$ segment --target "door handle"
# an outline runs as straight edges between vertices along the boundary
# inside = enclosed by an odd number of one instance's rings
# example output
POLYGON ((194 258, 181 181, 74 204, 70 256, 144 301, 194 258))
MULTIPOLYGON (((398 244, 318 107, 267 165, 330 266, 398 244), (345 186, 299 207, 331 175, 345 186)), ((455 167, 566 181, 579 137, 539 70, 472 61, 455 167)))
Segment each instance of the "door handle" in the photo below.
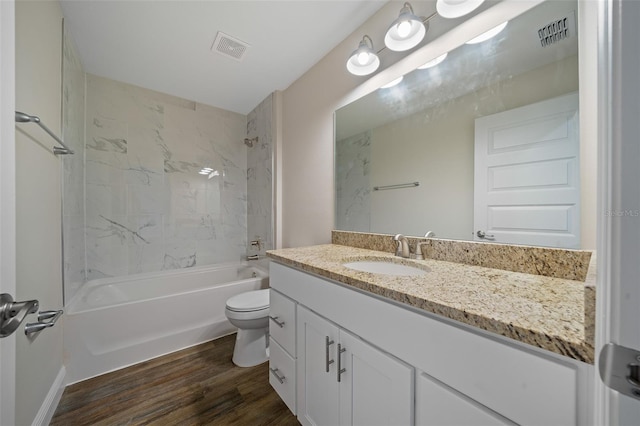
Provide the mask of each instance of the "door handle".
POLYGON ((4 293, 0 295, 0 338, 9 336, 18 328, 28 314, 36 313, 39 308, 39 304, 38 300, 31 300, 20 302, 16 302, 10 294, 4 293))
POLYGON ((481 239, 494 240, 495 238, 495 236, 491 234, 487 234, 483 231, 482 230, 478 230, 476 233, 476 236, 481 239))
POLYGON ((340 344, 338 344, 338 352, 337 357, 338 361, 337 368, 337 381, 341 383, 341 375, 346 372, 346 368, 342 368, 341 363, 341 354, 345 352, 346 350, 347 349, 340 344))
POLYGON ((273 321, 281 328, 283 328, 286 322, 282 321, 277 320, 280 318, 277 316, 269 316, 269 318, 273 321))
POLYGON ((280 383, 280 384, 284 384, 286 378, 284 375, 280 375, 279 373, 279 369, 277 368, 269 368, 270 371, 280 383))
POLYGON ((334 341, 329 338, 329 336, 326 336, 325 345, 325 352, 326 368, 326 372, 328 373, 330 368, 330 364, 334 363, 334 360, 330 360, 330 345, 334 344, 334 341))
POLYGON ((609 343, 601 349, 599 360, 599 373, 602 380, 607 386, 627 396, 640 400, 640 351, 611 343, 609 343))

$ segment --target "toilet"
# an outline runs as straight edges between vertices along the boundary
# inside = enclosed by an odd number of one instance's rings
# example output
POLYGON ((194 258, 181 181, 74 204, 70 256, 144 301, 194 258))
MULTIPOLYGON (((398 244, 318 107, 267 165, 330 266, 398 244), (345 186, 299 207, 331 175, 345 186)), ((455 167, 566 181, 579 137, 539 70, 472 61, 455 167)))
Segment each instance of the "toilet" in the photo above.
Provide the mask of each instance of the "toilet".
POLYGON ((269 289, 245 292, 227 299, 225 313, 227 318, 238 330, 232 360, 235 365, 242 367, 249 367, 258 365, 268 360, 268 351, 267 347, 269 319, 269 289))

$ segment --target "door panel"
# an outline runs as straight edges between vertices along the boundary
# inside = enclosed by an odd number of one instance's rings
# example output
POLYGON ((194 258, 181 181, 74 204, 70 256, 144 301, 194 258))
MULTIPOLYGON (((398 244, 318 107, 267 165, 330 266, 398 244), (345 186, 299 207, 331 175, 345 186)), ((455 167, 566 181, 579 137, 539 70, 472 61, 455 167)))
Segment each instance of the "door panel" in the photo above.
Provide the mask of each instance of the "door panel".
POLYGON ((338 387, 336 376, 336 349, 339 337, 338 329, 335 325, 299 305, 298 310, 298 354, 297 376, 299 380, 298 387, 298 418, 303 425, 337 425, 339 400, 338 387), (332 343, 328 345, 329 352, 327 357, 327 336, 332 343), (328 373, 326 370, 327 359, 330 361, 328 373))
MULTIPOLYGON (((611 73, 607 77, 605 85, 608 97, 602 103, 607 105, 599 123, 606 128, 605 149, 599 150, 605 157, 600 159, 600 187, 604 192, 600 201, 599 227, 601 231, 598 249, 598 310, 606 313, 597 324, 597 351, 609 342, 640 351, 640 228, 640 145, 637 138, 640 133, 640 82, 638 78, 640 71, 640 29, 637 24, 640 19, 640 2, 614 0, 606 3, 601 12, 609 14, 611 27, 604 30, 604 42, 612 53, 611 73)), ((597 420, 614 425, 625 425, 638 424, 640 417, 640 399, 631 398, 609 389, 600 381, 597 389, 600 414, 597 420)))
MULTIPOLYGON (((580 248, 580 190, 578 116, 578 94, 571 94, 523 107, 476 119, 474 198, 474 232, 482 231, 494 242, 573 248, 580 248)), ((476 240, 485 240, 476 234, 476 240)))
POLYGON ((449 387, 425 373, 421 373, 417 378, 416 389, 416 426, 499 426, 514 425, 514 423, 449 387))
POLYGON ((341 367, 346 369, 341 376, 340 389, 340 425, 350 425, 374 426, 379 425, 407 425, 412 424, 413 412, 413 368, 391 356, 373 347, 345 331, 340 329, 340 342, 345 351, 341 356, 341 367))

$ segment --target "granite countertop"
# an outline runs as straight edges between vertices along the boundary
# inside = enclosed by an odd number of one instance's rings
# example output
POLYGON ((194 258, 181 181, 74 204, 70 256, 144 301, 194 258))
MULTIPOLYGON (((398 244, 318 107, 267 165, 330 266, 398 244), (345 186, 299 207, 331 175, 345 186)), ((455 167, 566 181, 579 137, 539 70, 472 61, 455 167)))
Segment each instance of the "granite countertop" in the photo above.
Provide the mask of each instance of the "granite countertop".
POLYGON ((351 286, 448 318, 581 361, 593 364, 594 360, 593 342, 586 337, 585 328, 585 282, 562 279, 429 259, 423 260, 401 259, 390 253, 332 244, 267 251, 268 256, 277 262, 351 286), (343 263, 360 260, 369 260, 388 257, 391 261, 429 270, 426 274, 419 276, 395 276, 356 271, 345 267, 343 263))

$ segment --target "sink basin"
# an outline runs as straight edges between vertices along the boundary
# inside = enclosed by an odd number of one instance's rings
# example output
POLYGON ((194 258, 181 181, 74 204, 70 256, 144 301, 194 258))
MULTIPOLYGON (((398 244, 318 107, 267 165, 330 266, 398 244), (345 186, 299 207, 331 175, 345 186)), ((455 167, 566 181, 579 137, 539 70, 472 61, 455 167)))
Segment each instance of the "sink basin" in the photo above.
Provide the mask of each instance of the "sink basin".
POLYGON ((427 274, 427 270, 416 267, 394 262, 386 259, 382 260, 362 260, 344 263, 342 264, 347 268, 359 271, 380 274, 400 276, 418 276, 427 274))

